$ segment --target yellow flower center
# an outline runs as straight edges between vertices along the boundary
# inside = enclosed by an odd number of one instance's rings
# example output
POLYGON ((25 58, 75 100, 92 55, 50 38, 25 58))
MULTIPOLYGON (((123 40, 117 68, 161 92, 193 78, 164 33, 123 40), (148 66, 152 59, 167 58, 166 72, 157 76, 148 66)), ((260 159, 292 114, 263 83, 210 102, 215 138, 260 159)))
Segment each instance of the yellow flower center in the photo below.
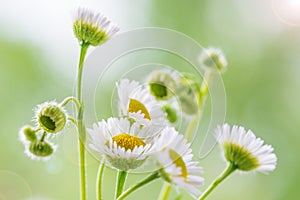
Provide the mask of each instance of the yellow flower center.
POLYGON ((130 135, 126 133, 122 133, 122 134, 117 135, 112 138, 113 141, 117 143, 118 146, 125 148, 126 152, 129 148, 132 151, 135 147, 144 146, 147 144, 142 140, 139 138, 135 136, 130 135))
POLYGON ((146 107, 139 101, 134 99, 130 99, 128 110, 128 112, 132 112, 135 113, 139 111, 144 114, 144 118, 149 119, 147 120, 151 120, 151 119, 150 115, 146 107))
POLYGON ((169 155, 171 159, 176 166, 176 167, 181 168, 181 174, 180 176, 184 178, 185 179, 186 179, 188 175, 187 168, 184 161, 180 155, 174 150, 173 149, 169 149, 169 155))

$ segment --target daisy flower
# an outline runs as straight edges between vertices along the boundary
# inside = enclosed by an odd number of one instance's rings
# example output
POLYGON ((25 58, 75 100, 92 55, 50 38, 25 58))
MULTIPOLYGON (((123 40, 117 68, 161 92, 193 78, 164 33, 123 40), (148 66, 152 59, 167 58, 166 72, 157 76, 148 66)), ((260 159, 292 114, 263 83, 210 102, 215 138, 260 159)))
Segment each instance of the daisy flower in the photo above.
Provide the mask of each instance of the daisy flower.
POLYGON ((139 124, 135 123, 131 125, 129 119, 125 118, 117 119, 119 118, 109 118, 107 122, 103 120, 98 123, 93 125, 92 129, 87 129, 87 132, 90 137, 89 147, 95 151, 106 156, 106 158, 112 166, 120 170, 125 171, 136 168, 142 165, 147 158, 152 154, 155 142, 155 138, 152 131, 150 127, 143 127, 141 128, 139 124))
POLYGON ((89 44, 93 46, 97 46, 103 43, 113 36, 115 33, 119 31, 119 27, 116 25, 112 23, 106 17, 99 13, 95 13, 92 11, 86 8, 78 8, 76 12, 73 27, 74 34, 79 41, 79 42, 83 42, 89 44))
POLYGON ((117 85, 117 89, 119 98, 119 107, 122 115, 127 116, 132 119, 136 122, 142 125, 148 126, 159 127, 163 127, 167 125, 166 114, 162 110, 160 106, 153 96, 148 93, 147 89, 144 89, 140 83, 136 81, 126 79, 122 79, 117 85))
POLYGON ((269 145, 265 145, 263 139, 257 138, 251 130, 246 131, 243 127, 233 126, 231 130, 229 124, 224 124, 223 126, 219 126, 216 131, 216 135, 217 141, 221 146, 223 150, 225 159, 236 167, 239 171, 252 171, 267 172, 272 171, 276 168, 277 158, 273 151, 273 147, 269 145))
POLYGON ((189 143, 184 139, 183 135, 180 135, 174 128, 166 127, 161 133, 161 134, 157 141, 157 152, 158 162, 161 167, 160 172, 161 176, 168 182, 174 185, 187 190, 198 196, 202 192, 196 187, 204 184, 204 179, 198 175, 203 174, 202 168, 198 166, 199 162, 192 161, 193 154, 189 143))

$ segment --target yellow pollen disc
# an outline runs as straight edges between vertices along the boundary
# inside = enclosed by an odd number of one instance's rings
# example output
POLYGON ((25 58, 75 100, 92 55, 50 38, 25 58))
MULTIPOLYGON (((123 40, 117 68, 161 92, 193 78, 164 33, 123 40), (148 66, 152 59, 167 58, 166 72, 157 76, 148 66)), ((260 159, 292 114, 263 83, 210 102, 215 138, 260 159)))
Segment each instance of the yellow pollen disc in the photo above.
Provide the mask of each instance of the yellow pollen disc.
POLYGON ((128 112, 132 112, 135 113, 139 111, 140 111, 144 114, 144 118, 149 119, 147 120, 151 120, 150 114, 149 113, 146 107, 139 101, 134 99, 130 99, 128 110, 128 112))
POLYGON ((135 147, 144 146, 147 144, 142 140, 139 138, 135 136, 130 135, 126 133, 122 133, 122 134, 117 135, 112 138, 113 141, 117 143, 118 146, 125 148, 126 152, 129 148, 132 151, 135 147))
POLYGON ((187 178, 188 174, 186 166, 184 160, 182 158, 175 150, 171 149, 169 151, 169 155, 171 159, 176 166, 176 167, 181 168, 181 173, 180 177, 181 176, 185 179, 187 178))

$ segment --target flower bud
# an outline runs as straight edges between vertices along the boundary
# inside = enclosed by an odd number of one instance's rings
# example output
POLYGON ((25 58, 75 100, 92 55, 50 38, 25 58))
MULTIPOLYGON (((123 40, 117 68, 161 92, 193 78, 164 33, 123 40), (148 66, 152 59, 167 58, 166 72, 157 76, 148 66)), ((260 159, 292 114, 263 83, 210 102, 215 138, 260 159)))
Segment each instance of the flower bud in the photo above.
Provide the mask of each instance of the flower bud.
POLYGON ((53 154, 54 150, 54 147, 48 143, 44 141, 36 141, 34 142, 29 145, 29 149, 30 153, 32 153, 34 156, 39 157, 47 157, 53 154))
POLYGON ((63 130, 66 124, 67 120, 67 115, 65 110, 55 102, 46 102, 44 103, 39 105, 36 110, 36 117, 35 117, 38 124, 43 130, 49 133, 57 133, 63 130))
POLYGON ((167 70, 157 70, 159 71, 155 71, 150 74, 147 81, 149 86, 150 93, 154 96, 155 96, 157 100, 167 100, 171 98, 174 94, 175 89, 176 90, 179 78, 179 76, 175 71, 167 70))
POLYGON ((164 105, 162 108, 163 111, 167 114, 167 118, 170 123, 175 123, 177 120, 177 114, 176 110, 169 105, 164 105))
POLYGON ((36 134, 36 130, 34 130, 34 128, 30 126, 26 125, 27 126, 22 127, 20 131, 20 137, 23 143, 24 142, 32 142, 36 141, 37 137, 36 134))
POLYGON ((189 84, 182 84, 180 88, 177 90, 177 94, 176 92, 180 105, 180 106, 183 112, 189 115, 193 115, 197 113, 198 111, 198 94, 195 92, 198 92, 198 88, 196 86, 194 89, 193 85, 189 84))
POLYGON ((202 64, 205 69, 216 71, 223 72, 226 70, 227 66, 227 61, 221 49, 215 48, 209 48, 202 52, 199 59, 201 65, 202 64))

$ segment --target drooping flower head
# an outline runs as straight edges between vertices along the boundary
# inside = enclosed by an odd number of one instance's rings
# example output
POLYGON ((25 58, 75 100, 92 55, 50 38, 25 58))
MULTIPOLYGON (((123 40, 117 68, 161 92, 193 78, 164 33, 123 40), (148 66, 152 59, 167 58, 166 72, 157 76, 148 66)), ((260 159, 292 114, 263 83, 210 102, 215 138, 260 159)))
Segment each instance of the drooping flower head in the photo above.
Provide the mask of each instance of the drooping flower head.
POLYGON ((143 88, 139 82, 133 80, 123 79, 117 84, 118 95, 119 97, 119 105, 120 111, 122 116, 126 116, 132 119, 136 122, 142 125, 148 126, 159 127, 164 127, 167 123, 166 118, 166 114, 162 110, 160 106, 153 96, 148 93, 147 89, 143 88))
POLYGON ((142 165, 145 161, 153 152, 155 141, 155 137, 153 133, 149 127, 143 127, 141 128, 139 124, 135 123, 131 125, 130 121, 126 118, 109 118, 106 123, 104 120, 96 124, 94 124, 92 129, 88 129, 87 132, 90 137, 89 147, 95 151, 105 156, 106 158, 112 166, 120 170, 126 171, 137 168, 142 165))
POLYGON ((117 32, 119 31, 119 30, 118 26, 114 24, 106 18, 106 17, 99 13, 95 13, 92 11, 86 8, 79 8, 76 12, 73 27, 74 34, 81 44, 83 41, 84 43, 89 44, 93 46, 97 46, 105 42, 117 32))
POLYGON ((24 144, 25 150, 26 151, 24 151, 27 156, 33 160, 42 160, 46 161, 50 159, 53 154, 56 150, 57 146, 47 141, 46 140, 46 133, 44 132, 40 138, 37 137, 41 135, 41 134, 38 129, 36 129, 30 126, 26 125, 21 128, 19 132, 19 137, 20 141, 24 144))
POLYGON ((158 162, 161 168, 160 173, 164 180, 181 188, 186 189, 196 195, 200 195, 200 191, 197 187, 204 184, 204 179, 200 176, 203 172, 201 167, 198 166, 199 162, 192 161, 193 156, 191 148, 189 143, 184 139, 183 135, 180 135, 174 128, 166 127, 162 132, 158 140, 156 145, 157 151, 158 162))
POLYGON ((38 127, 49 133, 56 134, 63 130, 65 128, 67 121, 67 114, 64 108, 58 104, 59 103, 52 101, 54 102, 46 102, 39 105, 37 107, 35 110, 35 115, 34 119, 36 122, 38 127))
POLYGON ((219 126, 216 130, 216 137, 217 141, 223 149, 225 159, 236 167, 240 171, 253 171, 267 172, 272 171, 276 168, 277 158, 273 151, 273 147, 269 145, 265 145, 263 139, 257 138, 251 130, 246 131, 243 127, 233 126, 231 130, 229 124, 224 124, 223 126, 219 126))
POLYGON ((206 69, 216 71, 223 72, 226 70, 227 66, 227 61, 222 50, 218 48, 211 47, 206 49, 205 49, 200 56, 199 59, 200 64, 206 69))

